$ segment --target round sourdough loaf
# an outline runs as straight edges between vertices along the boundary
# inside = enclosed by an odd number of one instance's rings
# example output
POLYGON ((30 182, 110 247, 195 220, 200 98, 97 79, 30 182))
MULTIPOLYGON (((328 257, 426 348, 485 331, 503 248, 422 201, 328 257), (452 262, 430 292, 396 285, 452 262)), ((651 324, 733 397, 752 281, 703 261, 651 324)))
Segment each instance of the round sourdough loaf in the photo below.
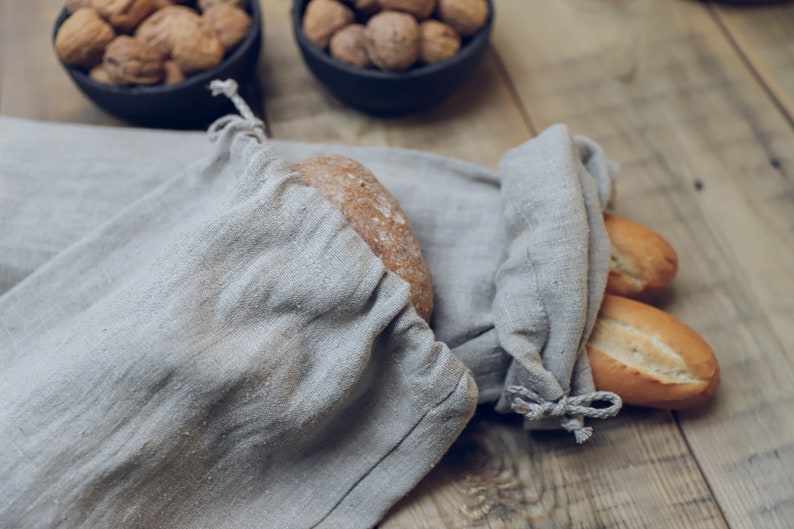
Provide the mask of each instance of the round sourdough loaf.
POLYGON ((326 199, 339 209, 350 225, 384 263, 387 268, 400 276, 410 284, 412 301, 417 312, 425 321, 429 321, 433 306, 433 293, 431 277, 412 227, 398 202, 382 185, 372 173, 360 163, 345 156, 321 154, 303 160, 294 165, 306 184, 317 189, 326 199))
POLYGON ((626 404, 671 409, 681 409, 698 405, 712 396, 720 380, 717 360, 710 346, 693 330, 672 316, 650 305, 632 299, 606 294, 595 325, 586 345, 587 353, 597 390, 611 391, 619 395, 626 404))
POLYGON ((608 293, 635 298, 643 298, 665 289, 671 284, 678 270, 678 257, 671 245, 660 235, 640 224, 612 214, 606 213, 604 217, 606 228, 612 245, 611 258, 607 287, 608 293))

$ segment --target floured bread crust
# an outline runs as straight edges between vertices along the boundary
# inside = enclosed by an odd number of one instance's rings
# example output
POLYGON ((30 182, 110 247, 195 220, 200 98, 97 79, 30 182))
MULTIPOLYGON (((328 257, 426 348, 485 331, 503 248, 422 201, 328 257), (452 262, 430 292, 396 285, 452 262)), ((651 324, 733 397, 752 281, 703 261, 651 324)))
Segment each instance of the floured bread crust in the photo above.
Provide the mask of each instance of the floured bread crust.
POLYGON ((698 405, 712 396, 720 380, 717 360, 710 346, 693 330, 672 316, 650 305, 623 297, 607 294, 604 299, 597 321, 586 345, 589 362, 597 389, 617 393, 626 404, 671 409, 681 409, 698 405))
POLYGON ((306 184, 317 189, 325 198, 339 209, 350 225, 384 263, 387 268, 400 276, 410 284, 413 305, 420 316, 428 322, 433 309, 433 294, 431 277, 412 228, 400 205, 368 169, 356 161, 344 156, 323 154, 310 157, 294 165, 306 184))

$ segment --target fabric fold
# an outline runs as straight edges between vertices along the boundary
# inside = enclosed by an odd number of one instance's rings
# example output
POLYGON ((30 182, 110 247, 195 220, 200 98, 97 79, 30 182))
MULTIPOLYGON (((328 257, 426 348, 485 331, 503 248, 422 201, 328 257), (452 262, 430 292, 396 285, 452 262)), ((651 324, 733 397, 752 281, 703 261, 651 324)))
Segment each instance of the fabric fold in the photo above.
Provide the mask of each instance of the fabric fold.
MULTIPOLYGON (((330 204, 302 183, 270 146, 261 144, 246 121, 232 118, 216 129, 206 156, 174 173, 147 180, 125 205, 105 209, 108 217, 91 219, 93 227, 0 296, 0 435, 7 449, 0 450, 0 520, 16 528, 67 527, 370 527, 438 461, 475 411, 478 391, 467 370, 412 309, 407 283, 387 270, 330 204)), ((10 170, 1 163, 4 180, 25 172, 23 165, 10 170)), ((59 163, 74 155, 55 147, 59 163)), ((104 176, 118 185, 118 175, 110 172, 104 176)))
MULTIPOLYGON (((595 397, 589 365, 582 349, 597 313, 606 280, 610 244, 604 230, 602 213, 613 196, 616 167, 592 139, 571 135, 565 126, 557 125, 506 153, 497 172, 447 157, 403 149, 343 146, 267 140, 279 158, 290 164, 317 153, 343 154, 366 165, 400 202, 413 227, 433 277, 436 309, 429 324, 437 340, 447 345, 475 379, 480 403, 494 405, 501 411, 520 413, 539 399, 543 414, 532 413, 526 422, 529 428, 565 427, 585 437, 582 415, 559 412, 570 398, 595 397)), ((0 247, 11 250, 0 254, 0 287, 15 285, 84 235, 169 179, 208 148, 206 134, 112 129, 0 118, 0 151, 10 154, 0 161, 0 174, 13 192, 0 198, 4 223, 0 223, 0 247), (36 139, 49 145, 47 159, 36 159, 36 139), (142 157, 145 176, 130 162, 142 157), (98 165, 90 162, 93 151, 100 152, 98 165), (46 207, 49 215, 36 213, 46 207)), ((615 414, 620 404, 608 397, 608 409, 615 414)))

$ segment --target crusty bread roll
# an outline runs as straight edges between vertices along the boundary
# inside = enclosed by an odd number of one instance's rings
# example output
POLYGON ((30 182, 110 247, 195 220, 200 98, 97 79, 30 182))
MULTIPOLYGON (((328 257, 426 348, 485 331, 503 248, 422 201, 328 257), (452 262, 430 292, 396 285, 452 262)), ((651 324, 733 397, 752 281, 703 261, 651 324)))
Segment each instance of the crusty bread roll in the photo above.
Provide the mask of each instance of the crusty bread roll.
POLYGON ((397 200, 386 190, 368 169, 356 161, 344 156, 320 154, 310 157, 294 165, 306 184, 317 189, 328 200, 340 210, 350 225, 370 247, 375 255, 381 258, 387 268, 400 276, 410 284, 412 301, 417 313, 428 322, 433 308, 433 294, 431 277, 412 228, 397 200))
POLYGON ((710 346, 693 330, 672 316, 650 305, 624 297, 606 294, 595 325, 586 345, 588 357, 597 389, 616 393, 628 404, 669 409, 682 409, 697 405, 707 400, 714 392, 719 382, 719 370, 717 360, 710 346))
POLYGON ((606 290, 608 293, 630 297, 637 299, 645 298, 666 288, 671 284, 678 270, 678 257, 671 245, 660 235, 642 225, 612 214, 606 213, 604 217, 606 227, 612 246, 610 267, 606 290))

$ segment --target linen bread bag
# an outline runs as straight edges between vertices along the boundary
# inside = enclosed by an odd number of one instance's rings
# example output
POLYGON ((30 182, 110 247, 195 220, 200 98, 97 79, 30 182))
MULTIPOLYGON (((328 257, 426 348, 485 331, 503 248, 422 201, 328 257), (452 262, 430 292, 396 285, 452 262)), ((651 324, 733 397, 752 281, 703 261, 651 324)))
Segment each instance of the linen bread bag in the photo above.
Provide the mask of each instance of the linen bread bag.
MULTIPOLYGON (((104 219, 92 218, 82 236, 0 296, 0 443, 0 526, 19 528, 66 527, 370 527, 438 461, 475 411, 478 391, 466 369, 414 311, 406 282, 387 270, 333 206, 300 179, 244 119, 228 119, 211 129, 211 154, 161 178, 144 177, 148 189, 104 219)), ((95 195, 89 180, 91 152, 121 139, 101 129, 61 127, 53 141, 45 126, 33 127, 21 150, 10 149, 3 122, 2 183, 15 192, 37 180, 41 193, 3 195, 3 247, 20 249, 17 238, 23 233, 34 251, 41 242, 41 222, 74 227, 62 197, 53 201, 62 208, 27 210, 53 198, 45 188, 66 185, 90 203, 95 195), (78 153, 65 147, 74 140, 85 147, 78 153)), ((136 160, 126 151, 103 177, 123 187, 136 160)), ((167 158, 173 142, 152 145, 148 156, 167 158)), ((10 137, 25 137, 25 125, 11 123, 10 137)))
POLYGON ((452 159, 409 151, 265 141, 258 121, 229 115, 210 128, 211 156, 203 134, 43 124, 0 117, 0 176, 3 182, 0 269, 0 315, 9 332, 1 337, 4 408, 0 425, 15 449, 0 456, 4 474, 13 477, 2 488, 2 511, 31 526, 59 517, 75 523, 124 520, 159 526, 242 525, 247 519, 278 527, 370 526, 438 460, 471 415, 474 399, 526 415, 528 425, 552 424, 572 430, 580 442, 589 435, 582 416, 606 417, 618 412, 618 398, 594 391, 583 345, 601 301, 610 254, 601 213, 611 193, 612 172, 597 146, 556 126, 505 155, 498 173, 452 159), (289 165, 321 151, 347 155, 371 169, 403 206, 421 244, 435 285, 435 309, 428 328, 409 306, 407 285, 384 268, 329 204, 301 184, 289 165), (600 398, 611 402, 607 409, 588 406, 600 398))

